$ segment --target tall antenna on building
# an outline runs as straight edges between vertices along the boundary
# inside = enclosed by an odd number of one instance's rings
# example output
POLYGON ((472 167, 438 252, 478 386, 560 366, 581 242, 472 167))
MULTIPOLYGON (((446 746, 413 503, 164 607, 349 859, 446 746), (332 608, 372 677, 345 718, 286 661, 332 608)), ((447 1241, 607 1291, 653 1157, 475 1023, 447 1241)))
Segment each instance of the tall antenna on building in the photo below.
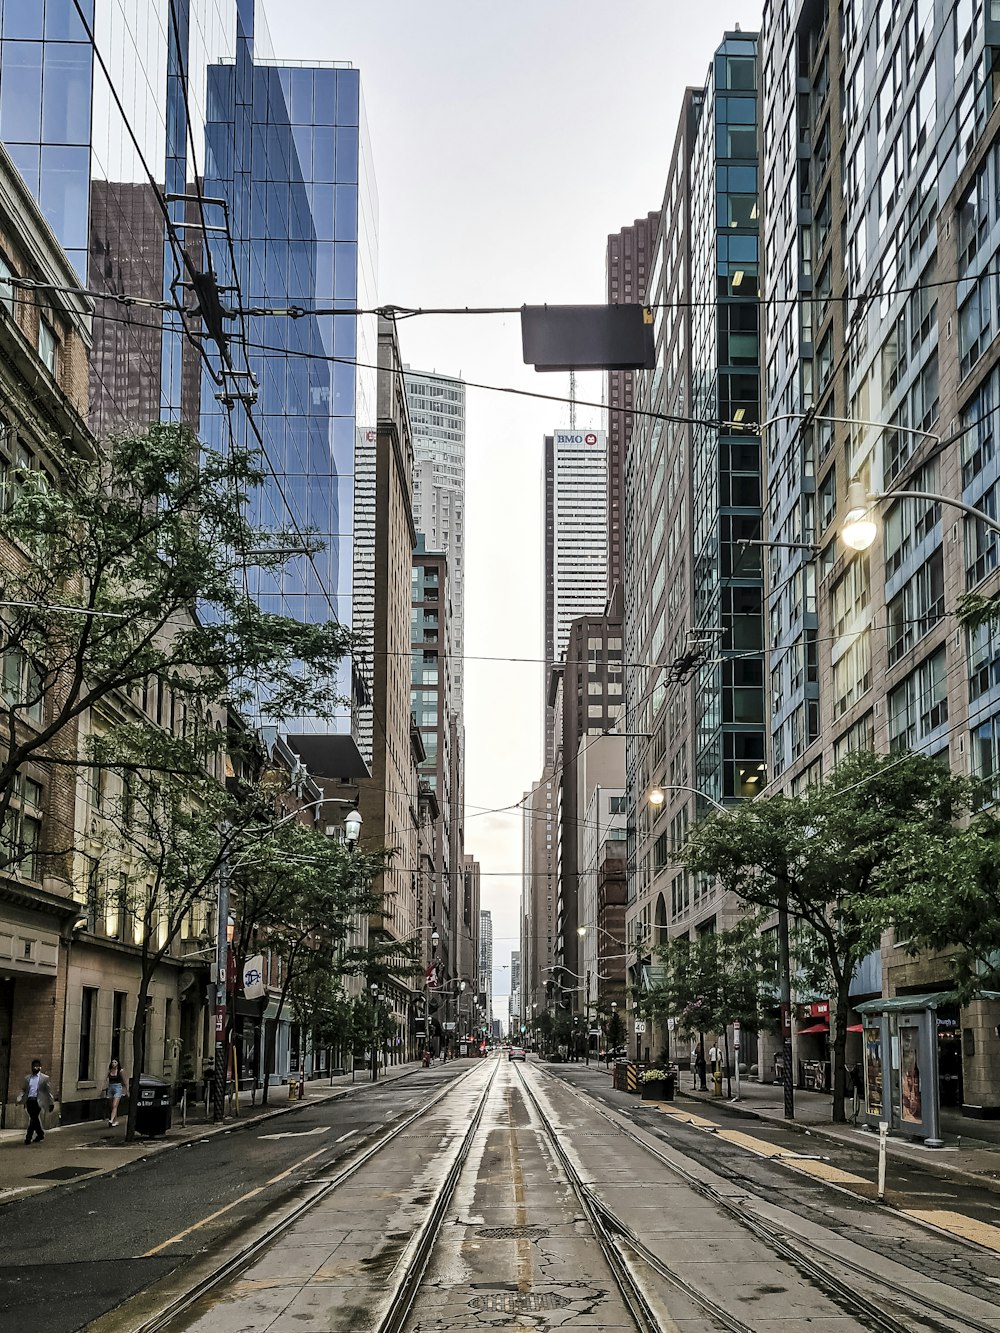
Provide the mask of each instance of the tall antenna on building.
POLYGON ((575 370, 570 370, 569 379, 569 427, 571 431, 575 431, 576 425, 576 374, 575 370))

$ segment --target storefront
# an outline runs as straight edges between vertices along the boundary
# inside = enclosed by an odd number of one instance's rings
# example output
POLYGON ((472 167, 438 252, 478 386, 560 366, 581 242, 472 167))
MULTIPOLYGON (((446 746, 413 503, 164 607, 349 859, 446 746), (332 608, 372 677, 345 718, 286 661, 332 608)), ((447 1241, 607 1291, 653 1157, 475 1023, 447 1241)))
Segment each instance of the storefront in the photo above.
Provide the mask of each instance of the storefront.
POLYGON ((825 1000, 806 1003, 799 1007, 800 1026, 795 1033, 798 1039, 798 1086, 803 1089, 824 1092, 829 1091, 832 1085, 829 1049, 830 1025, 830 1002, 825 1000))

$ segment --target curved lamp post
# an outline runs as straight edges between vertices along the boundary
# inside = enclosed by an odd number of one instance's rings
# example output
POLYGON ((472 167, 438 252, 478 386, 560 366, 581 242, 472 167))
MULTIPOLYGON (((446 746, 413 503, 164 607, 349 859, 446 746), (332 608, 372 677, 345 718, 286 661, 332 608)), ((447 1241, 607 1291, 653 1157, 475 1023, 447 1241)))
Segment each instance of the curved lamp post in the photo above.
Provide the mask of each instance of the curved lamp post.
POLYGON ((929 501, 953 507, 982 522, 994 531, 1000 534, 1000 521, 959 499, 932 492, 907 489, 894 490, 870 495, 861 482, 855 481, 849 485, 849 508, 841 533, 841 538, 848 547, 857 551, 869 550, 877 537, 878 525, 872 514, 873 505, 909 498, 929 501))

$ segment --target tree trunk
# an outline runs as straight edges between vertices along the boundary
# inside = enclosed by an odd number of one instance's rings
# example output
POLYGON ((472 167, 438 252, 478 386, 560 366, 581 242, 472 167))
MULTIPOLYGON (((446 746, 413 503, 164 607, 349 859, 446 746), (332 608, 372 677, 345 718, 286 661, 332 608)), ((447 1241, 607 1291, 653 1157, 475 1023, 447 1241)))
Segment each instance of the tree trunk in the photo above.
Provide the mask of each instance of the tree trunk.
POLYGON ((261 1102, 262 1107, 267 1107, 271 1073, 272 1075, 276 1053, 277 1019, 268 1020, 264 1017, 264 1048, 263 1071, 263 1084, 261 1102))
POLYGON ((132 1066, 129 1072, 129 1086, 128 1109, 125 1141, 129 1143, 134 1141, 136 1132, 136 1122, 140 1091, 140 1078, 144 1061, 146 1034, 146 1022, 147 1000, 152 974, 143 966, 137 998, 137 1008, 132 1037, 132 1066))
POLYGON ((732 1086, 730 1060, 728 1033, 728 1027, 723 1023, 724 1052, 726 1069, 727 1087, 727 1096, 731 1101, 732 1097, 732 1086))
POLYGON ((833 1067, 833 1108, 832 1117, 833 1123, 846 1123, 845 1095, 846 1091, 846 1048, 851 970, 846 967, 837 979, 836 1007, 834 1037, 832 1049, 833 1067))

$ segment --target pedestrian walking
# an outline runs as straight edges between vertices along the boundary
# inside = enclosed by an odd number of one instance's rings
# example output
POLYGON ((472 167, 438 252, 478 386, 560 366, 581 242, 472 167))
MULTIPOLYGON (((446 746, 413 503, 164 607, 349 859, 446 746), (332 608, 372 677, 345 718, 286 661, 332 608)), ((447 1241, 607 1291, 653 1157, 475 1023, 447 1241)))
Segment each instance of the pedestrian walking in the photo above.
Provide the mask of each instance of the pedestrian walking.
POLYGON ((696 1089, 698 1085, 698 1065, 699 1047, 697 1042, 692 1042, 690 1056, 690 1069, 692 1080, 692 1090, 696 1089))
POLYGON ((109 1064, 104 1086, 103 1093, 111 1099, 111 1108, 109 1122, 111 1127, 117 1127, 117 1113, 119 1104, 123 1096, 128 1096, 128 1084, 127 1077, 117 1059, 112 1059, 109 1064))
POLYGON ((696 1065, 698 1077, 698 1086, 701 1091, 707 1090, 706 1062, 703 1043, 699 1043, 697 1054, 696 1065))
POLYGON ((29 1119, 25 1145, 29 1145, 36 1139, 40 1143, 45 1136, 40 1117, 41 1112, 51 1113, 55 1106, 48 1076, 42 1072, 42 1062, 38 1059, 33 1059, 31 1066, 31 1073, 24 1079, 21 1093, 16 1101, 25 1103, 29 1119))

